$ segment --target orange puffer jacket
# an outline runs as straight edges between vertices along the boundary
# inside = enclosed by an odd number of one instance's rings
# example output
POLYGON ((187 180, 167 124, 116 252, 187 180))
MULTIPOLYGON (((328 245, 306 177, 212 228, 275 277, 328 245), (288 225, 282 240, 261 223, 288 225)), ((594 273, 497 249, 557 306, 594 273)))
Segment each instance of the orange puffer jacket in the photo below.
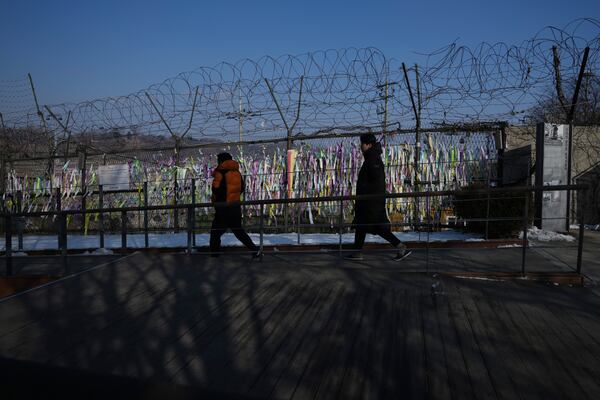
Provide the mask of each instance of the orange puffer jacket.
POLYGON ((239 164, 233 160, 227 160, 222 163, 213 171, 212 196, 211 198, 212 202, 239 202, 241 194, 245 189, 244 181, 239 170, 239 164))

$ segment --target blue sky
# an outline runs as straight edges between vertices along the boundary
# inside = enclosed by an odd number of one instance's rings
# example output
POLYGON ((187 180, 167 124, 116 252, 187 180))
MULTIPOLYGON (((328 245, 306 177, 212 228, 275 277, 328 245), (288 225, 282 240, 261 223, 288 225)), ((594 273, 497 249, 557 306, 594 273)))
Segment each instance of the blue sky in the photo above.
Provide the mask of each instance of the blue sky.
POLYGON ((201 66, 210 66, 222 61, 234 62, 242 58, 257 58, 263 55, 293 54, 331 48, 374 46, 380 49, 388 56, 412 62, 415 53, 432 51, 458 38, 460 43, 472 45, 482 41, 517 43, 528 38, 546 25, 562 26, 576 18, 587 17, 600 18, 600 0, 555 1, 551 0, 457 1, 312 1, 175 1, 111 1, 62 1, 3 0, 0 4, 0 80, 22 79, 29 71, 33 75, 42 105, 78 101, 130 93, 177 74, 201 66))

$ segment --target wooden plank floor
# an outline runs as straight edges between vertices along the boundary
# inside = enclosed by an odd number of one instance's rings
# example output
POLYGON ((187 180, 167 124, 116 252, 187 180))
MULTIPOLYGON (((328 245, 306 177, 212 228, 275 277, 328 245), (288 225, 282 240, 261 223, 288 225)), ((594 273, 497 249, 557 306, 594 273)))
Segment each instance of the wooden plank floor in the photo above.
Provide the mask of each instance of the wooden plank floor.
POLYGON ((430 274, 405 272, 403 264, 347 264, 334 257, 302 259, 302 255, 267 256, 262 263, 252 263, 245 257, 229 256, 216 259, 202 256, 134 254, 102 267, 0 302, 0 357, 6 362, 37 362, 45 369, 88 371, 101 379, 109 374, 152 382, 205 388, 213 393, 289 399, 474 398, 551 398, 600 399, 600 298, 585 288, 535 284, 441 278, 430 274))

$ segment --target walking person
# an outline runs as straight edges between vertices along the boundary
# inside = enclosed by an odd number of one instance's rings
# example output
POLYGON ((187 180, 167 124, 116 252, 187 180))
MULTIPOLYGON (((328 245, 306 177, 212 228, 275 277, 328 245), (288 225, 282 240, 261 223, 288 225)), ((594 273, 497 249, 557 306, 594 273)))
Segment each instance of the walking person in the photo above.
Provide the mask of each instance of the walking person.
POLYGON ((218 257, 221 245, 221 237, 229 228, 239 241, 252 251, 252 259, 261 259, 262 253, 242 227, 242 213, 240 203, 241 194, 245 191, 245 183, 239 170, 239 163, 232 159, 231 154, 223 152, 217 155, 218 165, 212 174, 213 177, 211 202, 215 203, 215 217, 212 224, 210 238, 210 246, 211 256, 218 257))
MULTIPOLYGON (((390 242, 398 251, 393 260, 401 260, 407 257, 411 253, 401 241, 392 233, 386 211, 386 197, 379 198, 357 199, 355 205, 355 216, 352 224, 355 228, 354 252, 346 258, 352 260, 363 260, 361 251, 363 247, 367 233, 376 234, 390 242)), ((372 195, 379 194, 383 195, 386 193, 385 174, 383 162, 381 158, 382 150, 381 145, 372 134, 364 134, 360 136, 361 148, 364 157, 364 161, 360 169, 356 185, 356 195, 372 195)))

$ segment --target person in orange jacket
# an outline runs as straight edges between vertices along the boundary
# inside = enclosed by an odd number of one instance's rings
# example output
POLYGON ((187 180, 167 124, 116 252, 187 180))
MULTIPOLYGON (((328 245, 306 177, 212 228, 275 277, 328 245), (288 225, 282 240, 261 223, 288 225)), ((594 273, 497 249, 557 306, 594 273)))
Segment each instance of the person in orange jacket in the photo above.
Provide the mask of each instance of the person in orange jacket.
POLYGON ((210 239, 210 246, 211 256, 217 257, 219 254, 221 243, 221 237, 229 228, 233 232, 237 239, 253 252, 252 259, 259 259, 262 255, 259 249, 242 227, 241 221, 242 217, 240 202, 241 195, 245 189, 245 183, 239 170, 239 164, 232 158, 231 154, 223 152, 217 155, 218 165, 212 174, 213 178, 211 199, 215 206, 215 217, 212 224, 210 239))

